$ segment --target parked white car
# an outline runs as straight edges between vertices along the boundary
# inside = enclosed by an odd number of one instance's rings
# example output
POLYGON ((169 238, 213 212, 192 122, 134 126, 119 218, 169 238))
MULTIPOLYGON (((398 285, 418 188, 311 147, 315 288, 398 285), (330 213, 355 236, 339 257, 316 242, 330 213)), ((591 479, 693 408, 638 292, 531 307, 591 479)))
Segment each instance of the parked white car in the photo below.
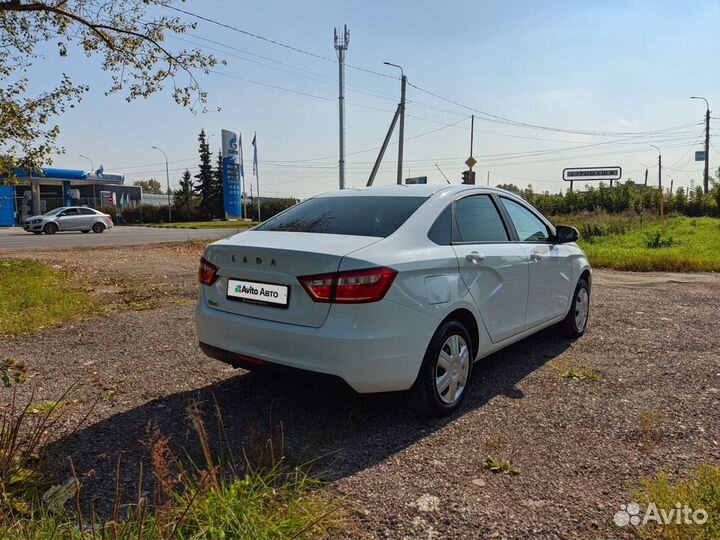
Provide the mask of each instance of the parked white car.
POLYGON ((58 207, 44 214, 30 217, 25 220, 23 224, 24 230, 36 234, 54 234, 59 231, 75 231, 101 233, 113 227, 112 216, 88 207, 58 207))
POLYGON ((566 226, 555 227, 520 197, 500 189, 464 185, 442 186, 421 185, 350 189, 310 198, 250 230, 210 244, 205 251, 199 268, 200 293, 196 313, 197 334, 204 353, 243 369, 291 368, 339 377, 360 393, 410 390, 420 411, 439 417, 453 412, 464 399, 475 361, 553 324, 569 337, 583 336, 588 320, 592 270, 583 251, 576 244, 578 230, 566 226))

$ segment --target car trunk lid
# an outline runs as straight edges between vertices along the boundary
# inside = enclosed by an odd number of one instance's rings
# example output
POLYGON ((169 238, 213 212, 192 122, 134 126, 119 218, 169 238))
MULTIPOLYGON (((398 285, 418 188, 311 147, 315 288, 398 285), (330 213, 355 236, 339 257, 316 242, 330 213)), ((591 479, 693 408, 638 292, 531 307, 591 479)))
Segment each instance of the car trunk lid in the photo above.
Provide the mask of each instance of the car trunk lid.
POLYGON ((325 322, 331 304, 314 302, 300 284, 297 277, 338 271, 342 257, 382 239, 376 237, 294 232, 262 231, 247 231, 208 246, 204 256, 210 262, 218 267, 217 280, 212 286, 206 286, 205 291, 208 307, 222 311, 262 319, 304 326, 319 327, 325 322), (265 300, 259 295, 266 289, 279 292, 278 297, 265 300), (246 295, 241 299, 229 295, 228 285, 233 296, 251 289, 257 294, 246 295), (282 302, 287 293, 287 305, 272 302, 282 302))

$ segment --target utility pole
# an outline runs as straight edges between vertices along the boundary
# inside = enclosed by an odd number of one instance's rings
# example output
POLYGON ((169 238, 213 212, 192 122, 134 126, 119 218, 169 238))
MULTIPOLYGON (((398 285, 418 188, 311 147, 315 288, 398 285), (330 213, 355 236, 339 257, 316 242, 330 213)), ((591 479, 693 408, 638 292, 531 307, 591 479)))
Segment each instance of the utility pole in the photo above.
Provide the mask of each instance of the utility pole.
POLYGON ((337 54, 339 70, 339 189, 345 189, 345 101, 344 97, 345 75, 345 57, 350 38, 350 34, 346 24, 341 36, 338 35, 337 27, 334 32, 334 45, 337 54))
POLYGON ((647 187, 648 175, 648 168, 645 168, 645 172, 644 183, 645 187, 647 187))
POLYGON ((654 148, 658 151, 658 186, 661 191, 662 191, 662 158, 661 151, 659 147, 655 145, 649 145, 654 148))
POLYGON ((659 147, 655 145, 649 145, 654 148, 658 150, 658 182, 659 192, 660 210, 660 214, 661 218, 664 217, 664 198, 662 188, 662 158, 661 151, 659 147))
POLYGON ((709 103, 706 98, 698 96, 693 96, 689 99, 701 99, 705 101, 706 105, 706 110, 705 121, 706 125, 705 136, 705 152, 703 186, 704 193, 709 193, 709 149, 710 133, 709 135, 710 127, 710 114, 709 103))
POLYGON ((168 207, 168 223, 172 223, 172 211, 171 196, 169 174, 168 161, 166 153, 161 149, 153 145, 152 148, 158 150, 164 155, 165 161, 167 187, 168 207))
POLYGON ((387 62, 383 64, 399 68, 401 72, 401 100, 399 106, 399 139, 398 154, 397 177, 397 184, 399 185, 403 184, 402 180, 404 141, 404 125, 405 113, 406 93, 407 79, 401 66, 387 62))
POLYGON ((490 172, 488 169, 487 174, 487 181, 486 185, 489 186, 490 186, 490 172))

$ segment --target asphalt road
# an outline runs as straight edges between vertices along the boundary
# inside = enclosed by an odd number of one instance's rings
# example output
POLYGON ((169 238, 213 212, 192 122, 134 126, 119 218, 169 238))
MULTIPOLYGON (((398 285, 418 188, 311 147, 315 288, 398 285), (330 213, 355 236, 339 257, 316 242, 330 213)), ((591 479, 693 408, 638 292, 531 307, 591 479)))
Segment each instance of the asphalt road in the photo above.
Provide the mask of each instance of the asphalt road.
POLYGON ((54 235, 36 235, 29 233, 18 227, 0 228, 0 252, 19 251, 38 249, 135 245, 154 243, 180 242, 188 240, 203 239, 214 240, 234 234, 238 229, 227 228, 201 229, 182 229, 121 226, 112 229, 101 234, 74 232, 58 233, 54 235))

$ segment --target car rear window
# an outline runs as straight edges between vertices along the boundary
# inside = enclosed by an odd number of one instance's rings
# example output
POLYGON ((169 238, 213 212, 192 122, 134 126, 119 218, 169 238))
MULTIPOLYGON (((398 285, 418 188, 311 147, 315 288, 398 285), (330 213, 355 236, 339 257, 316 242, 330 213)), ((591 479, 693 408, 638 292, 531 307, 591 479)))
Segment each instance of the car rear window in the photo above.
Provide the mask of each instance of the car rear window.
POLYGON ((322 197, 310 199, 299 204, 258 226, 255 230, 262 231, 278 231, 352 235, 359 236, 387 237, 400 227, 428 198, 422 197, 361 196, 342 196, 340 197, 322 197))

